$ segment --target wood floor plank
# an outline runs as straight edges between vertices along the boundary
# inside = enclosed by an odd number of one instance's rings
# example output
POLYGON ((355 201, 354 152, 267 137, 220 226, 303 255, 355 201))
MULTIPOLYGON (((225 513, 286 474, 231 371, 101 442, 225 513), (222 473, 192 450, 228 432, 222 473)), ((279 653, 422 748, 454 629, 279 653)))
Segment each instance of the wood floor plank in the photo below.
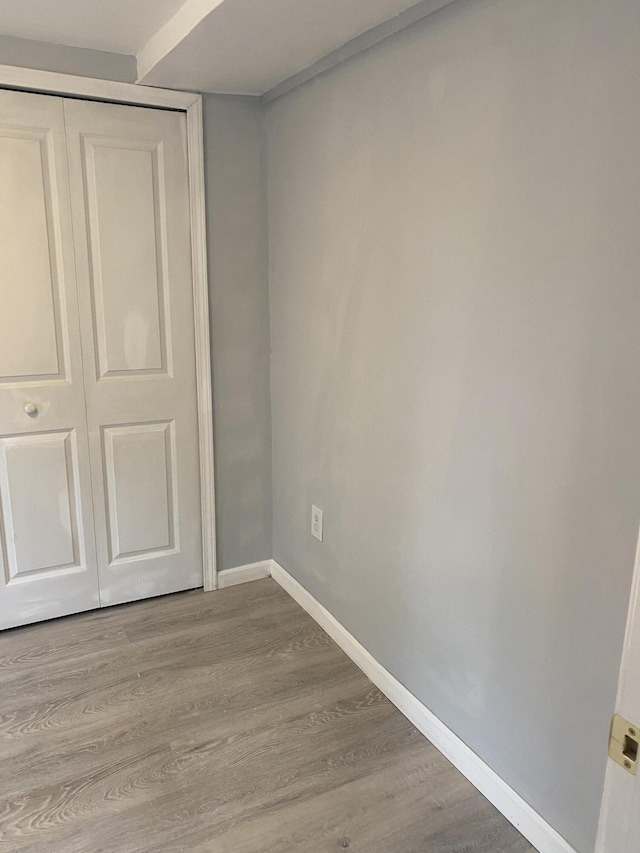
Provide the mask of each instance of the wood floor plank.
POLYGON ((112 751, 131 749, 134 744, 156 745, 176 738, 179 731, 180 742, 198 743, 206 736, 230 736, 265 725, 273 720, 283 720, 325 701, 351 695, 354 691, 362 689, 362 683, 353 677, 353 671, 347 660, 317 660, 313 668, 291 668, 271 677, 258 693, 252 684, 238 685, 232 690, 211 692, 211 681, 192 679, 190 684, 165 685, 159 692, 157 682, 150 687, 147 679, 136 680, 133 689, 141 688, 123 714, 100 714, 88 723, 81 714, 75 719, 69 714, 66 719, 70 724, 61 729, 47 727, 45 739, 43 727, 31 725, 0 749, 5 771, 19 789, 8 786, 7 790, 19 790, 38 782, 44 771, 49 781, 67 777, 70 764, 76 773, 82 773, 99 762, 111 760, 112 751), (326 685, 319 689, 316 677, 326 678, 326 685))
MULTIPOLYGON (((386 761, 395 761, 398 754, 407 754, 419 745, 419 737, 398 724, 394 714, 381 708, 369 721, 379 731, 380 739, 373 740, 365 734, 367 726, 354 727, 351 720, 346 726, 335 726, 330 744, 324 738, 318 746, 318 754, 312 761, 307 754, 308 744, 302 739, 288 738, 281 732, 271 738, 264 734, 255 738, 249 734, 237 739, 206 744, 186 750, 176 750, 173 761, 166 765, 156 779, 143 808, 136 803, 125 811, 112 808, 109 802, 88 812, 76 805, 75 812, 90 823, 92 832, 104 840, 101 848, 105 853, 155 851, 191 849, 198 844, 209 843, 216 849, 216 839, 238 822, 276 811, 297 801, 315 797, 331 787, 368 774, 386 761), (190 782, 183 789, 170 777, 177 766, 190 782)), ((81 853, 83 840, 74 831, 74 826, 60 826, 57 834, 45 836, 50 847, 53 842, 69 853, 81 853)), ((35 826, 42 820, 38 814, 31 817, 35 826)), ((91 803, 97 804, 92 790, 91 803)))
MULTIPOLYGON (((77 660, 88 650, 87 635, 87 620, 86 616, 81 620, 76 617, 68 617, 69 624, 64 626, 65 619, 54 620, 40 625, 6 631, 0 635, 0 689, 17 674, 21 677, 31 669, 37 670, 41 676, 44 668, 60 660, 77 660)), ((94 647, 99 644, 101 651, 115 651, 130 644, 117 615, 113 614, 109 620, 98 621, 93 627, 93 633, 90 646, 94 647)), ((99 619, 102 613, 96 610, 94 618, 99 619)))
POLYGON ((27 667, 21 671, 15 666, 2 683, 3 702, 0 717, 0 731, 2 718, 9 710, 73 695, 79 691, 98 689, 121 678, 161 671, 168 674, 182 671, 185 667, 214 665, 232 671, 240 658, 253 662, 258 656, 265 660, 276 658, 282 660, 294 658, 301 648, 321 651, 330 645, 330 639, 299 608, 291 610, 289 602, 280 598, 265 613, 246 611, 243 616, 232 621, 223 634, 218 627, 203 624, 189 625, 188 617, 182 620, 181 629, 128 644, 121 654, 111 648, 103 649, 97 644, 88 644, 81 657, 63 656, 41 668, 27 667))
POLYGON ((277 850, 334 851, 338 849, 376 853, 530 853, 534 850, 517 832, 379 692, 326 635, 274 582, 263 580, 210 594, 191 592, 0 633, 0 853, 270 853, 277 850))
MULTIPOLYGON (((226 635, 228 622, 242 624, 238 617, 247 616, 253 617, 261 613, 275 618, 279 613, 295 613, 296 605, 287 595, 283 598, 280 587, 267 580, 226 589, 223 595, 204 596, 201 591, 173 595, 145 602, 146 607, 141 613, 135 612, 135 619, 124 618, 124 629, 130 641, 149 640, 155 637, 166 637, 172 633, 203 626, 214 634, 226 635)), ((140 602, 127 606, 133 609, 140 607, 140 602)))
MULTIPOLYGON (((334 787, 317 798, 294 804, 271 815, 244 822, 219 839, 220 853, 257 853, 262 850, 291 849, 296 850, 336 851, 345 840, 352 851, 367 850, 380 839, 381 831, 387 839, 392 832, 401 831, 418 814, 426 830, 432 833, 448 825, 451 816, 442 814, 440 803, 445 798, 451 807, 459 805, 460 782, 454 769, 440 753, 425 746, 372 773, 341 786, 334 787)), ((397 847, 384 847, 395 851, 397 847)))

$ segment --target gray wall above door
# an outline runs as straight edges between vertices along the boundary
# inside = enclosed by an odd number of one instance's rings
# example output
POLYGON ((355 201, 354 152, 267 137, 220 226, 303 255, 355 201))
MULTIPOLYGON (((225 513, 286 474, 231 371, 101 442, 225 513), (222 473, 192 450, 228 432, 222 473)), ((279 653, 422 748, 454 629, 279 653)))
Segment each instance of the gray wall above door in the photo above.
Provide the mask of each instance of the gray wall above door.
POLYGON ((127 82, 135 82, 137 77, 137 65, 135 56, 99 50, 88 49, 3 35, 0 35, 0 64, 43 70, 66 74, 127 82))

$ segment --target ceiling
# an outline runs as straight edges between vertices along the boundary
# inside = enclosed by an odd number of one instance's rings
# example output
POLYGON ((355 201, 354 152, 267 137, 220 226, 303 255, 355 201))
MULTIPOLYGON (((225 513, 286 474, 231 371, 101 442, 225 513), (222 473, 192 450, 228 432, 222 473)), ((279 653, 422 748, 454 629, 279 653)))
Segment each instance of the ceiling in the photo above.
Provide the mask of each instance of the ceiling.
MULTIPOLYGON (((207 90, 215 82, 216 91, 256 94, 262 94, 356 36, 413 5, 416 0, 223 0, 219 2, 211 1, 212 10, 170 50, 165 50, 161 34, 149 43, 139 56, 139 74, 145 83, 162 86, 171 85, 207 90)), ((180 14, 173 21, 179 24, 180 14)))
POLYGON ((363 34, 414 9, 423 17, 453 0, 274 0, 0 0, 0 34, 72 46, 136 55, 138 64, 138 82, 150 85, 225 93, 262 95, 363 34))

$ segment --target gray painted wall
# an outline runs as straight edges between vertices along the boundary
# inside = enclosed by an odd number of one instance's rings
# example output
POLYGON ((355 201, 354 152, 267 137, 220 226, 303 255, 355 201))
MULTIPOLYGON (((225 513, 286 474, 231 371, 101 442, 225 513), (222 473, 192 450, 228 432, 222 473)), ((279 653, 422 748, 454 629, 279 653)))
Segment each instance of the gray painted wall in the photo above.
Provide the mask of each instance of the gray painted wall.
POLYGON ((259 98, 209 95, 204 96, 207 207, 214 399, 214 430, 216 477, 217 533, 219 570, 266 559, 272 556, 272 509, 270 393, 269 382, 270 347, 266 194, 262 112, 259 98))
POLYGON ((639 6, 630 0, 464 0, 276 101, 267 107, 270 237, 274 510, 274 557, 316 596, 386 666, 582 853, 593 850, 640 514, 640 303, 639 6), (318 544, 309 533, 312 501, 324 509, 325 541, 318 544))
POLYGON ((137 65, 135 56, 54 44, 4 35, 0 35, 0 64, 17 66, 95 78, 116 80, 122 82, 134 82, 137 78, 137 65))

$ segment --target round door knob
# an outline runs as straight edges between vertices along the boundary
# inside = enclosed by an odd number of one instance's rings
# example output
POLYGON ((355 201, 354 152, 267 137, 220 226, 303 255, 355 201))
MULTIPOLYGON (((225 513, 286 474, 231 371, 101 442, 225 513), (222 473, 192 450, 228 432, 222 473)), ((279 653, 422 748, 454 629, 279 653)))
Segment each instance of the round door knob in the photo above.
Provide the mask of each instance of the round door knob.
POLYGON ((24 410, 29 416, 34 416, 38 414, 38 410, 37 406, 33 403, 28 403, 24 406, 24 410))

